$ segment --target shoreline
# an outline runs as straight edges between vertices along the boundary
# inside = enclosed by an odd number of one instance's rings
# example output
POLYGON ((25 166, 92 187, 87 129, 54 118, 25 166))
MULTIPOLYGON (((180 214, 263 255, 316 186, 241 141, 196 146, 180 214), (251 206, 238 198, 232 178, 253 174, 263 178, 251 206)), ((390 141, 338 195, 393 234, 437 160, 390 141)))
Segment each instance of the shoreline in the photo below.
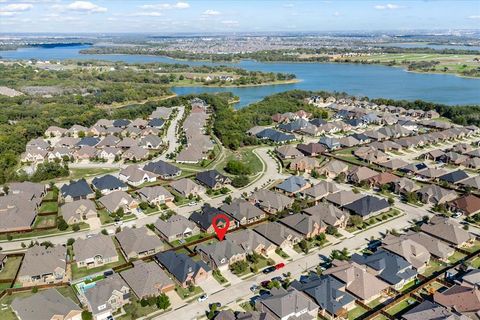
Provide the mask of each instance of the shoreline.
POLYGON ((276 82, 269 82, 258 84, 235 85, 212 85, 196 84, 174 85, 168 87, 173 88, 179 88, 186 87, 193 88, 191 87, 206 88, 236 88, 257 87, 265 86, 286 85, 298 83, 304 81, 300 79, 290 79, 292 80, 288 80, 276 82))

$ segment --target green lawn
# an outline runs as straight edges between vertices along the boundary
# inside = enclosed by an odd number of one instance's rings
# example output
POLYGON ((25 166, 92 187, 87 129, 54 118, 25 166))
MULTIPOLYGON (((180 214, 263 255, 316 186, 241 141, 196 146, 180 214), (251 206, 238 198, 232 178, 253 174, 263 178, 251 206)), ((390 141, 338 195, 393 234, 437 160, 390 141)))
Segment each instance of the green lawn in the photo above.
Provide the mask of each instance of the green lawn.
POLYGON ((243 303, 242 304, 241 302, 240 307, 243 309, 247 312, 255 311, 254 310, 254 309, 252 305, 249 301, 243 303))
POLYGON ((275 254, 276 253, 281 257, 285 259, 287 259, 291 257, 280 248, 278 248, 275 250, 275 254))
POLYGON ((367 304, 369 307, 374 308, 379 305, 381 304, 381 299, 382 301, 383 297, 380 297, 372 301, 367 304))
MULTIPOLYGON (((30 241, 30 239, 35 238, 51 235, 60 233, 71 232, 71 225, 67 230, 63 231, 57 230, 59 229, 39 230, 34 230, 30 232, 24 233, 11 233, 12 239, 21 239, 26 238, 25 242, 26 241, 30 241)), ((88 224, 82 222, 80 225, 81 230, 84 230, 89 228, 88 224)), ((7 234, 4 234, 0 235, 0 240, 8 240, 8 236, 7 234)))
POLYGON ((37 216, 35 219, 33 226, 33 228, 53 227, 56 225, 56 221, 57 217, 56 215, 50 215, 46 216, 37 216))
MULTIPOLYGON (((184 238, 185 242, 182 244, 187 244, 203 238, 209 235, 210 234, 204 233, 198 233, 200 234, 194 235, 192 236, 185 239, 184 238)), ((176 247, 181 245, 181 244, 179 240, 175 240, 170 243, 173 247, 176 247)))
POLYGON ((84 178, 91 176, 101 175, 118 171, 118 169, 112 168, 71 168, 70 171, 70 175, 62 180, 74 180, 84 178))
POLYGON ((410 298, 405 299, 400 302, 396 304, 392 307, 387 310, 387 314, 388 313, 393 316, 399 316, 397 315, 403 312, 403 310, 404 310, 412 305, 415 305, 419 303, 414 299, 410 297, 410 298))
POLYGON ((223 285, 224 284, 228 283, 228 280, 222 275, 220 271, 216 271, 212 273, 213 276, 215 280, 219 283, 223 285))
POLYGON ((115 319, 120 320, 133 320, 144 317, 152 313, 161 310, 156 307, 156 305, 150 306, 144 306, 146 307, 141 306, 140 301, 136 298, 131 298, 131 303, 128 304, 123 307, 125 314, 120 316, 115 317, 115 319))
POLYGON ((368 311, 362 307, 357 305, 357 306, 348 312, 348 318, 349 320, 353 320, 358 318, 362 315, 368 311))
POLYGON ((373 227, 388 221, 394 217, 398 216, 402 213, 397 209, 393 208, 388 211, 377 215, 368 219, 363 222, 363 225, 355 226, 347 226, 346 230, 351 233, 357 231, 366 230, 373 227))
POLYGON ((479 240, 475 240, 473 245, 468 247, 464 247, 463 249, 469 252, 475 252, 479 250, 480 250, 480 242, 479 240))
POLYGON ((117 249, 117 252, 119 257, 119 261, 102 266, 88 269, 85 267, 78 268, 77 264, 72 264, 72 276, 74 280, 77 279, 106 270, 126 263, 126 261, 123 256, 121 252, 117 249))
POLYGON ((442 269, 445 265, 442 263, 436 260, 431 260, 427 266, 427 267, 423 273, 421 274, 423 275, 427 277, 428 277, 433 274, 433 273, 442 269))
POLYGON ((175 288, 175 290, 177 293, 183 300, 194 297, 203 293, 203 289, 198 286, 195 286, 193 292, 190 292, 188 288, 182 288, 182 287, 177 285, 175 288))
POLYGON ((48 191, 44 198, 44 200, 54 200, 58 199, 58 191, 54 190, 49 190, 51 191, 48 191))
POLYGON ((55 201, 50 201, 48 202, 42 202, 42 203, 38 210, 39 213, 56 212, 58 211, 58 203, 55 201))
POLYGON ((23 259, 19 256, 9 256, 6 263, 5 264, 4 268, 0 273, 0 279, 4 280, 5 279, 14 279, 19 268, 22 260, 23 259))
POLYGON ((416 281, 414 280, 413 280, 409 282, 404 285, 400 290, 401 293, 402 291, 402 293, 407 291, 410 288, 414 286, 416 281))
POLYGON ((480 257, 476 257, 478 258, 473 259, 470 264, 473 268, 480 268, 480 257))
POLYGON ((448 259, 451 264, 455 263, 464 258, 466 255, 458 251, 454 251, 456 252, 451 256, 448 259))
MULTIPOLYGON (((98 211, 99 217, 100 215, 100 220, 102 225, 109 224, 115 222, 114 218, 110 216, 110 215, 106 209, 102 209, 98 211)), ((135 219, 135 215, 133 214, 125 214, 121 219, 122 221, 126 221, 130 220, 135 219)))
POLYGON ((252 151, 257 147, 243 147, 235 151, 229 150, 225 150, 225 155, 221 162, 218 163, 215 167, 218 171, 224 174, 226 173, 224 169, 229 160, 238 160, 249 167, 251 169, 252 175, 256 174, 262 171, 263 166, 262 162, 252 151))

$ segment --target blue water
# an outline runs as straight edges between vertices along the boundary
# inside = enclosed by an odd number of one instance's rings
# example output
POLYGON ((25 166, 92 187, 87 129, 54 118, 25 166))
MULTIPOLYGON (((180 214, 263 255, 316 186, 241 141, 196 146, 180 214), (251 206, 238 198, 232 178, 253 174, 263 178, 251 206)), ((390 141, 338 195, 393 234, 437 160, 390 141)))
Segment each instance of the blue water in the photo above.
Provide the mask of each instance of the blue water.
POLYGON ((159 62, 170 63, 179 63, 193 65, 226 65, 239 67, 249 70, 255 70, 269 72, 294 73, 301 82, 293 84, 238 88, 177 87, 172 90, 179 94, 230 91, 241 98, 238 107, 242 107, 272 94, 292 89, 338 91, 358 96, 379 97, 411 100, 420 99, 428 101, 454 105, 461 104, 480 104, 480 80, 457 77, 452 75, 411 73, 399 68, 374 65, 319 63, 265 63, 247 60, 236 63, 216 63, 178 60, 159 56, 127 55, 82 55, 77 51, 90 46, 74 46, 70 47, 40 48, 24 48, 14 51, 0 51, 0 56, 7 59, 29 59, 34 58, 42 60, 91 59, 137 63, 159 62))

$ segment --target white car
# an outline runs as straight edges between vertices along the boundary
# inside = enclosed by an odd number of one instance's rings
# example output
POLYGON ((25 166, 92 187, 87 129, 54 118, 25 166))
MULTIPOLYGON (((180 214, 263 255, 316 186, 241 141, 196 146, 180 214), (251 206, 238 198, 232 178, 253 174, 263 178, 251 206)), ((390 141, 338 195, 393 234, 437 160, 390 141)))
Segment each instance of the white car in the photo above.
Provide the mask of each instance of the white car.
POLYGON ((197 301, 200 302, 206 301, 208 299, 208 295, 206 294, 201 295, 200 297, 198 297, 197 301))
POLYGON ((192 206, 194 206, 198 203, 194 202, 191 202, 187 205, 192 206))

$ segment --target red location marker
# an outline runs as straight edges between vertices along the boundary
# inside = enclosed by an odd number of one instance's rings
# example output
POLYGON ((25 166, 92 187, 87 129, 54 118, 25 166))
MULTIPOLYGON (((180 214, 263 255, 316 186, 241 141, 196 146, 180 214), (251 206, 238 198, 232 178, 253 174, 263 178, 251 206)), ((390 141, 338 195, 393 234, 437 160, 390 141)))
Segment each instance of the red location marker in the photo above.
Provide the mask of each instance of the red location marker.
POLYGON ((225 214, 218 214, 213 218, 212 223, 212 225, 219 240, 223 240, 228 229, 230 224, 230 222, 228 218, 225 214), (219 227, 218 224, 218 220, 223 220, 224 222, 223 226, 219 227))

